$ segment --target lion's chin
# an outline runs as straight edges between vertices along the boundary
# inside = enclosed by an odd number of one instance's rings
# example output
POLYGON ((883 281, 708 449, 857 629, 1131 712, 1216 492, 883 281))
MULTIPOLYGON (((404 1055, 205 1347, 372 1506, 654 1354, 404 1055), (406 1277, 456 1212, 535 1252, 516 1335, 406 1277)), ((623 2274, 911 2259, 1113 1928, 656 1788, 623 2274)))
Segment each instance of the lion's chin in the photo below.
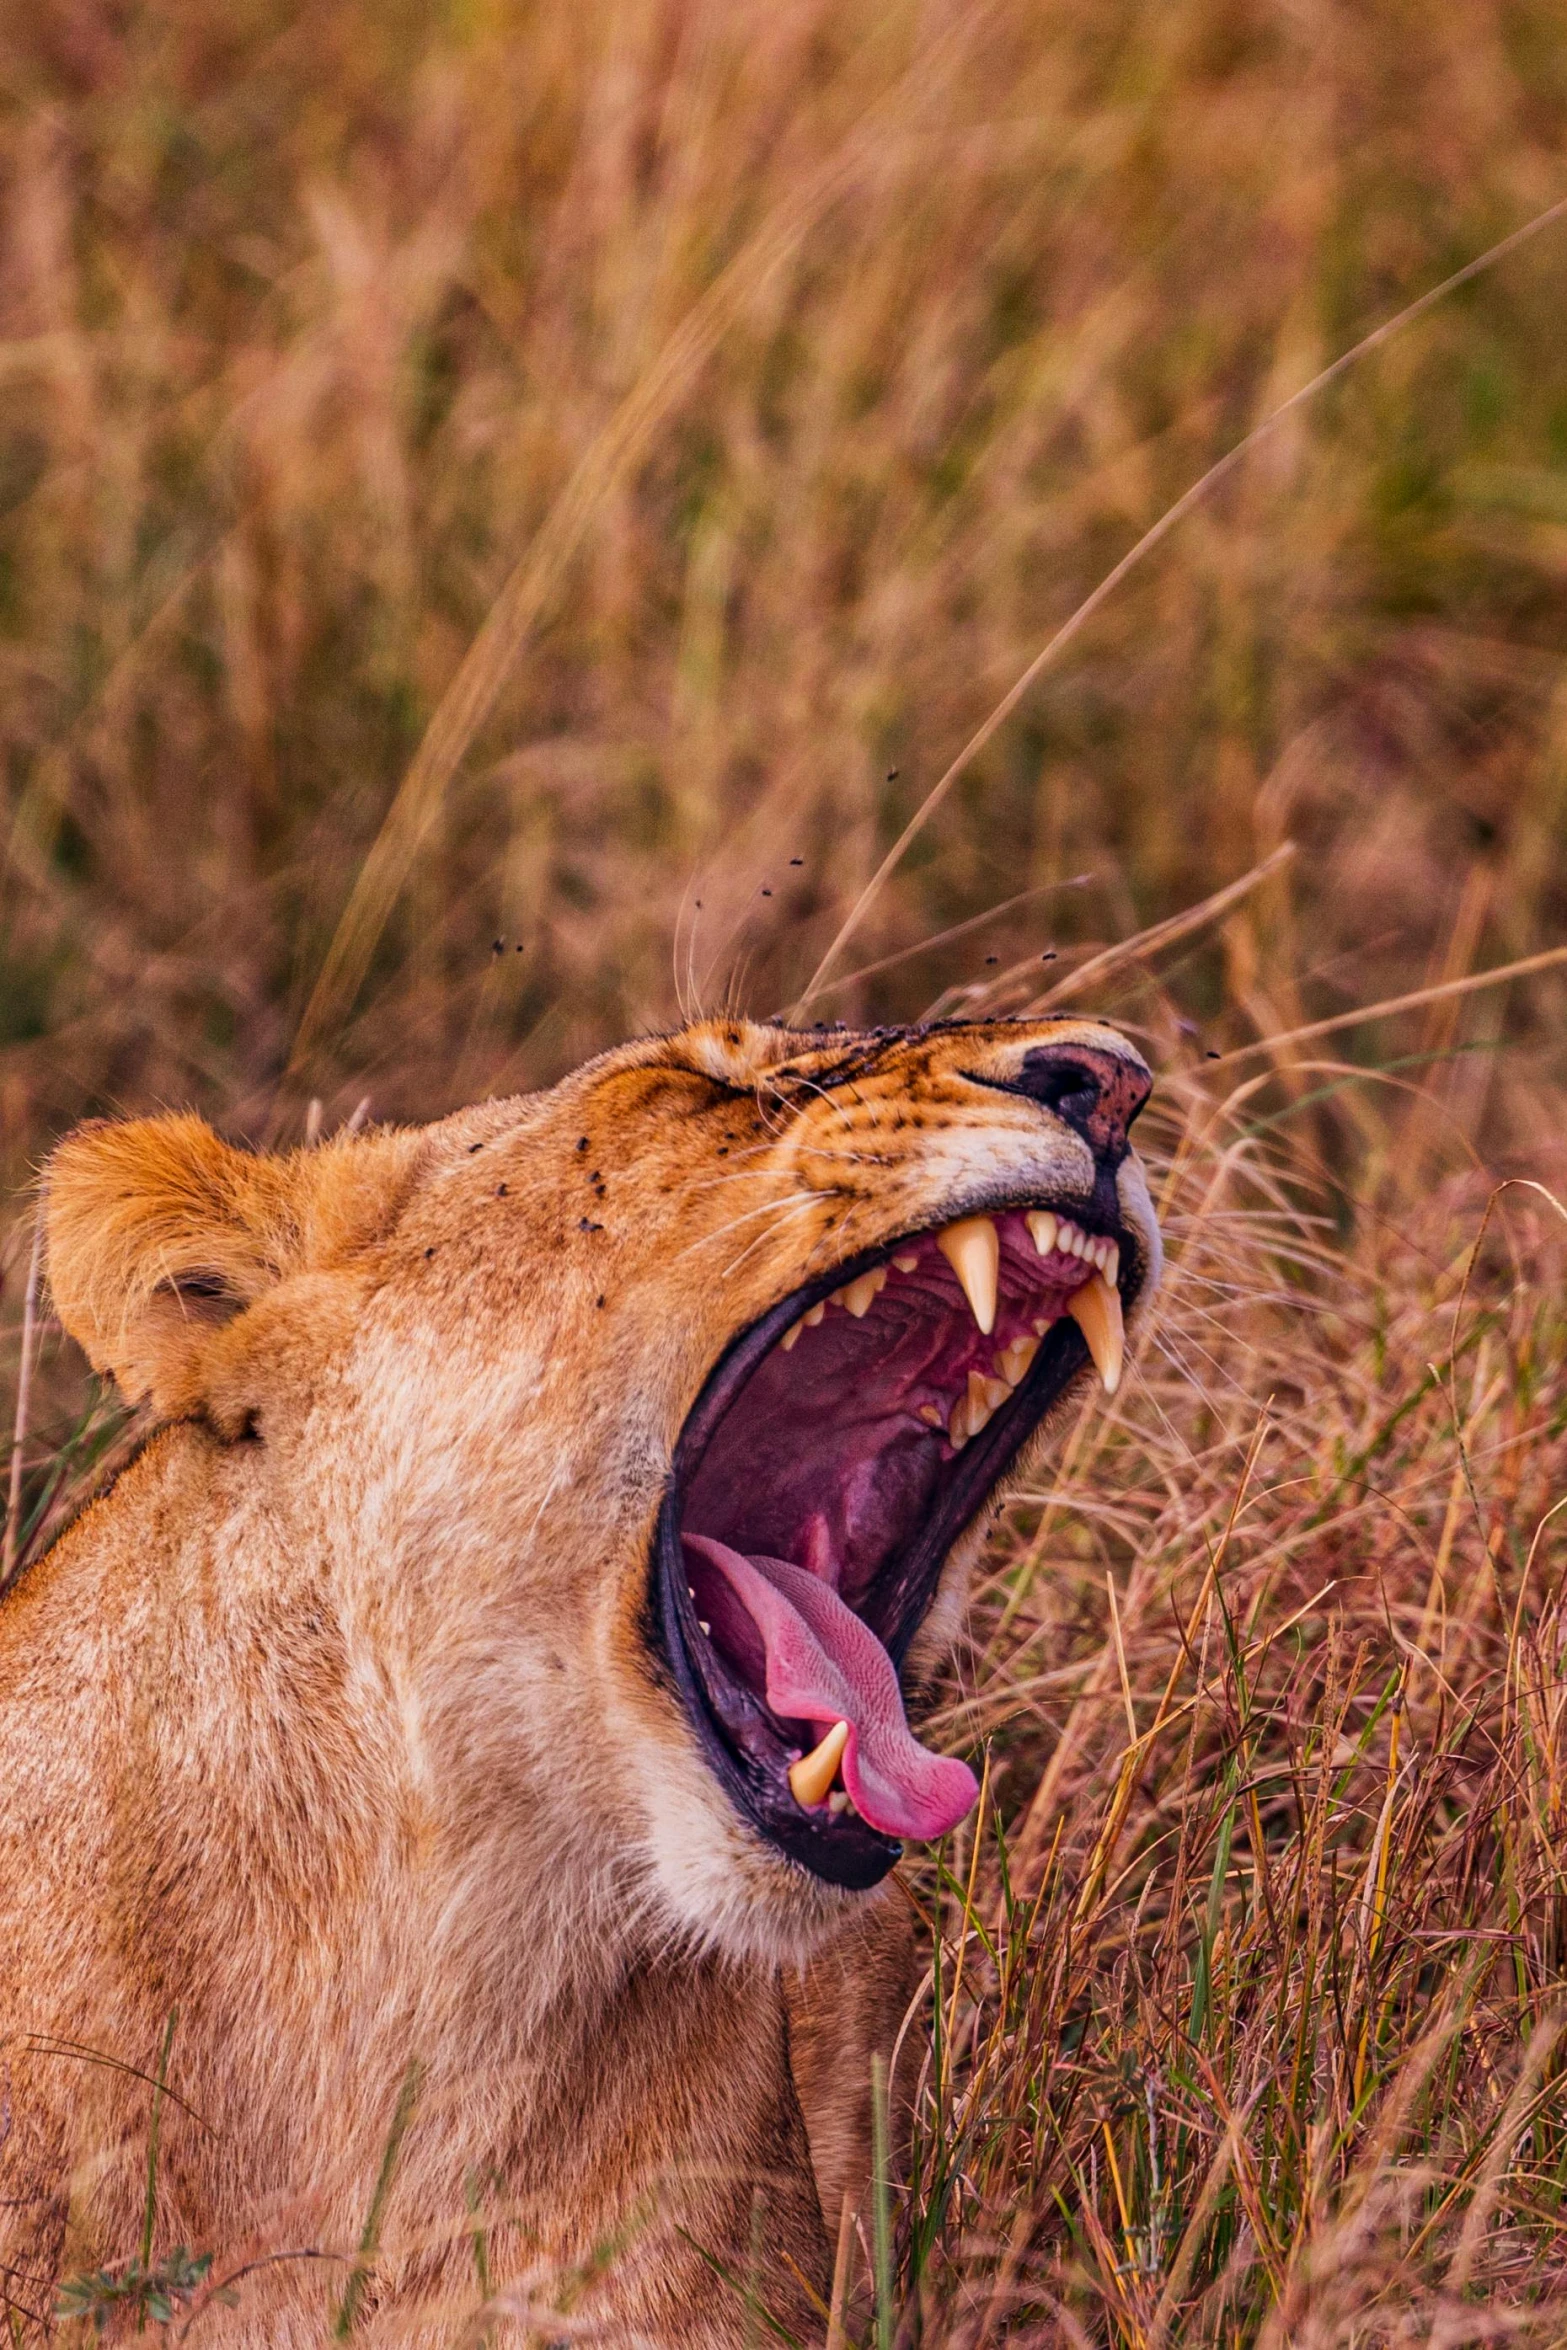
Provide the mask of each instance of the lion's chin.
MULTIPOLYGON (((783 1907, 805 1935, 888 1874, 907 1840, 936 1840, 963 1820, 978 1790, 967 1765, 922 1746, 905 1714, 904 1665, 927 1623, 949 1558, 1046 1417, 1093 1364, 1111 1391, 1121 1375, 1123 1312, 1154 1270, 1145 1226, 1042 1201, 1005 1206, 901 1238, 797 1290, 737 1337, 713 1371, 683 1430, 659 1522, 652 1576, 658 1635, 708 1779, 702 1816, 670 1819, 659 1831, 658 1874, 676 1910, 688 1920, 753 1909, 763 1887, 777 1929, 780 1862, 793 1887, 783 1907)), ((755 1930, 741 1918, 716 1936, 729 1948, 755 1930)))

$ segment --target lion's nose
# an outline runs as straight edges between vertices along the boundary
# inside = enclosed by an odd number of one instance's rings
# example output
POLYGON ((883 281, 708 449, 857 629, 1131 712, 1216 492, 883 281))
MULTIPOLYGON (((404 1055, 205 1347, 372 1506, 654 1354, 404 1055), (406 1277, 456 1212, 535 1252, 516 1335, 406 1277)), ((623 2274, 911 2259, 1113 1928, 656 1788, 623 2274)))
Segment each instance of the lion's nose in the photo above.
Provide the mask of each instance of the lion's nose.
POLYGON ((1086 1140, 1099 1160, 1117 1163, 1128 1150, 1130 1128, 1150 1094, 1152 1079, 1145 1067, 1119 1055, 1078 1044, 1033 1047, 1026 1055, 1012 1088, 1045 1105, 1086 1140))

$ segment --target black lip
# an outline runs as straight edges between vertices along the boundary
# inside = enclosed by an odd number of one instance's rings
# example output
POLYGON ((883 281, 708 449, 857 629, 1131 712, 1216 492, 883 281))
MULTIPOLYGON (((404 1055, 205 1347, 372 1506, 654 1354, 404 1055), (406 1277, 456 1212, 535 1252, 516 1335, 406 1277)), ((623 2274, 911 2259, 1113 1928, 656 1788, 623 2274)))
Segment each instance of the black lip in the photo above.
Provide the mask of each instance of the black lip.
MULTIPOLYGON (((680 1544, 683 1496, 709 1441, 749 1376, 787 1328, 810 1306, 934 1229, 928 1225, 846 1260, 786 1297, 737 1335, 715 1364, 681 1430, 655 1529, 651 1580, 654 1635, 709 1765, 740 1815, 768 1842, 816 1876, 854 1891, 878 1884, 901 1856, 903 1846, 848 1811, 839 1817, 802 1810, 788 1789, 787 1770, 792 1756, 765 1707, 727 1668, 717 1650, 700 1637, 680 1544), (743 1724, 749 1744, 742 1748, 726 1727, 725 1716, 737 1732, 743 1724)), ((938 1508, 905 1554, 882 1571, 871 1607, 860 1609, 900 1668, 931 1602, 947 1555, 1046 1414, 1089 1363, 1088 1349, 1075 1323, 1064 1316, 1051 1327, 1014 1399, 964 1448, 938 1508)), ((1142 1251, 1123 1225, 1092 1212, 1096 1203, 1029 1199, 975 1200, 953 1206, 942 1221, 1047 1206, 1120 1246, 1122 1297, 1134 1302, 1143 1280, 1142 1251)))

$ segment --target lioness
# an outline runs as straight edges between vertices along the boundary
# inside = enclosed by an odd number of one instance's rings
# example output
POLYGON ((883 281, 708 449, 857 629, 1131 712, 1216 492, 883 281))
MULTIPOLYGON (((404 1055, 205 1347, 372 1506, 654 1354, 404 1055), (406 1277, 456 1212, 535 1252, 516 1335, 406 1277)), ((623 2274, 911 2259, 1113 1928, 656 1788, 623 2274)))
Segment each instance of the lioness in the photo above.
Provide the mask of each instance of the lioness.
POLYGON ((82 1127, 47 1170, 48 1277, 63 1325, 162 1425, 0 1607, 0 2256, 18 2340, 47 2325, 59 2279, 138 2252, 148 2185, 149 2080, 173 2031, 155 2172, 154 2263, 177 2244, 262 2263, 198 2324, 209 2344, 319 2343, 334 2312, 394 2314, 398 2339, 449 2342, 486 2276, 498 2309, 465 2339, 547 2307, 620 2338, 703 2349, 759 2338, 748 2292, 801 2341, 820 2337, 832 2228, 862 2165, 869 2051, 895 2031, 907 1992, 907 1901, 885 1883, 904 1843, 951 1830, 975 1798, 969 1768, 918 1743, 903 1710, 953 1640, 985 1511, 1093 1366, 1115 1387, 1124 1329, 1156 1281, 1160 1240, 1128 1133, 1150 1084, 1137 1052, 1105 1026, 1061 1019, 808 1034, 726 1018, 611 1051, 544 1093, 271 1157, 232 1148, 189 1115, 82 1127), (369 2222, 383 2256, 353 2290, 324 2254, 353 2252, 369 2222))

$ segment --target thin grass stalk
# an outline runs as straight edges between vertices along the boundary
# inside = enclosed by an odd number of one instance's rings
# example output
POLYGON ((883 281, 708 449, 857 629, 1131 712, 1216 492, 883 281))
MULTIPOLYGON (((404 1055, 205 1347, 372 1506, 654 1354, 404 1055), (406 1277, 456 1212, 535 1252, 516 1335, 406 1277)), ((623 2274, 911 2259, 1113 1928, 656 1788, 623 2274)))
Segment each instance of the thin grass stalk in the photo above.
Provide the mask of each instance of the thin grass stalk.
POLYGON ((0 1595, 10 1586, 18 1569, 24 1459, 38 1331, 37 1311, 43 1254, 44 1220, 41 1204, 36 1212, 24 1298, 20 1362, 9 1471, 9 1481, 3 1545, 0 1555, 0 1595))

